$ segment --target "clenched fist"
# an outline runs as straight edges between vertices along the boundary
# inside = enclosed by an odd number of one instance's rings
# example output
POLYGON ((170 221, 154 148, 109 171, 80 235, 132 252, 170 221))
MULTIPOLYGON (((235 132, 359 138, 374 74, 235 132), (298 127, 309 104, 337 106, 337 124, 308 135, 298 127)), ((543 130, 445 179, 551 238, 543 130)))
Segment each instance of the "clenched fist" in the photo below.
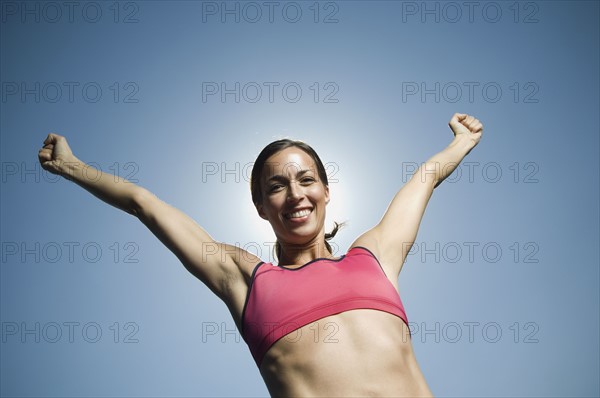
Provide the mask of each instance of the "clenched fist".
POLYGON ((456 137, 462 136, 467 137, 476 145, 478 144, 481 138, 483 130, 483 126, 481 122, 477 119, 472 116, 465 114, 455 113, 451 119, 449 125, 453 132, 456 137))
POLYGON ((50 133, 43 143, 44 147, 38 151, 38 157, 42 167, 42 168, 54 174, 60 174, 62 170, 62 166, 67 162, 73 162, 77 160, 70 148, 65 137, 52 133, 50 133))

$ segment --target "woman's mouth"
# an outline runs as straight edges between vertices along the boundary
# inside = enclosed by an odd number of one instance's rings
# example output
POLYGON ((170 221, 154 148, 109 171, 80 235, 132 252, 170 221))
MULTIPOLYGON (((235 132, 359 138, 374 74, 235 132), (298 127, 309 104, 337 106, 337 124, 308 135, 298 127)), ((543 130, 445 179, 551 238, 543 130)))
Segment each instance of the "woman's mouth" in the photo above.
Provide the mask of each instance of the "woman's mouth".
POLYGON ((307 220, 309 216, 313 209, 304 209, 289 213, 285 213, 284 216, 287 219, 294 222, 301 222, 307 220))

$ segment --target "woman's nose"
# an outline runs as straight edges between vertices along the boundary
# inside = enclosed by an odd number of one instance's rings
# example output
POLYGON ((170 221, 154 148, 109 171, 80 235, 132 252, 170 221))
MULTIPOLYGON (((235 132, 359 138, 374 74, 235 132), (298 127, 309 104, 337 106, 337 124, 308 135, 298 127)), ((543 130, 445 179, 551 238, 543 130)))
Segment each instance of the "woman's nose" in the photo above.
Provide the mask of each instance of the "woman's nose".
POLYGON ((291 201, 296 201, 302 197, 303 193, 302 194, 302 189, 296 181, 292 181, 289 186, 288 193, 288 200, 291 201))

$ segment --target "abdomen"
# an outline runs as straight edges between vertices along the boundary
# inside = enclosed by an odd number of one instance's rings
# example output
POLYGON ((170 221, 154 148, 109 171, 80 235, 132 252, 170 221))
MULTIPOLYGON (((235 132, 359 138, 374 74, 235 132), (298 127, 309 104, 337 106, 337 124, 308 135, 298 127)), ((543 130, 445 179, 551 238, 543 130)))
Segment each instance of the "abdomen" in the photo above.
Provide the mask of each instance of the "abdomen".
POLYGON ((432 395, 414 357, 408 326, 397 316, 381 311, 366 309, 357 309, 323 318, 290 333, 275 343, 266 354, 259 369, 272 396, 294 395, 299 396, 401 396, 432 395))

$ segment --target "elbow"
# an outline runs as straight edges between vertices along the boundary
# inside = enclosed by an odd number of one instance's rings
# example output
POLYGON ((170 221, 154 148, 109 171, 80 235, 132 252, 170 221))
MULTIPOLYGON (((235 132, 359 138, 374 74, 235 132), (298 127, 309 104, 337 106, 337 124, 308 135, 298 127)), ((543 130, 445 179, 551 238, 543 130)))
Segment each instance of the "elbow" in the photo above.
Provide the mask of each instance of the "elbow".
POLYGON ((440 185, 444 178, 443 177, 439 162, 425 162, 418 170, 420 182, 428 186, 430 186, 432 191, 438 186, 440 185))
POLYGON ((131 198, 128 208, 127 212, 132 215, 138 218, 142 217, 148 205, 151 195, 152 197, 152 193, 143 188, 139 187, 134 193, 131 198))

